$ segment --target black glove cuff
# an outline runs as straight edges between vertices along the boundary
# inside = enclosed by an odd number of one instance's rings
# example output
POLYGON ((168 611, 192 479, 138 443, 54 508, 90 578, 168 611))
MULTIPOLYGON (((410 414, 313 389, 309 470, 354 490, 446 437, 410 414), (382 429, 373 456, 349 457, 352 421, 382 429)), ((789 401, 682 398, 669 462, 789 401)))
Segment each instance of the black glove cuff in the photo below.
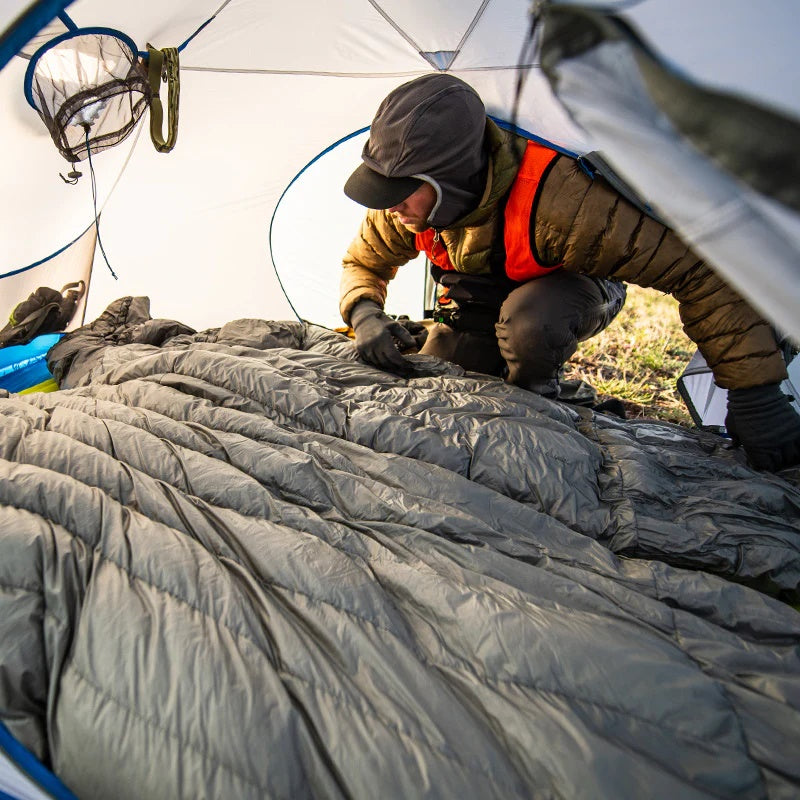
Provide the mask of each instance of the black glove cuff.
POLYGON ((736 414, 740 414, 752 412, 774 413, 780 411, 792 399, 787 395, 783 393, 779 384, 767 384, 761 386, 751 387, 743 389, 732 389, 728 391, 728 408, 736 414))
POLYGON ((371 317, 375 317, 383 314, 383 309, 379 304, 371 300, 365 299, 358 302, 351 311, 350 316, 350 326, 355 330, 358 325, 365 319, 371 317))

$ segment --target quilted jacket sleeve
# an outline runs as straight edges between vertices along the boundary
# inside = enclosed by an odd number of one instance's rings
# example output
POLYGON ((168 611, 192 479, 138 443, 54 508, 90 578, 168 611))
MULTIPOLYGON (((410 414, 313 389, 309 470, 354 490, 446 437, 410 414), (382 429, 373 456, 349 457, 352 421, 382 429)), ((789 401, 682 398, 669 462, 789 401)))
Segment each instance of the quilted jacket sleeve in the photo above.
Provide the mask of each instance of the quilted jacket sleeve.
POLYGON ((349 324, 350 313, 359 300, 370 299, 382 306, 385 302, 388 282, 393 279, 399 267, 418 255, 418 251, 414 245, 414 234, 396 224, 386 211, 369 210, 363 220, 358 234, 350 245, 343 260, 343 271, 340 283, 340 312, 344 321, 349 324))
POLYGON ((677 299, 685 332, 696 344, 714 373, 716 383, 723 388, 741 388, 782 381, 786 376, 785 366, 770 325, 727 283, 668 228, 643 213, 601 178, 590 179, 573 159, 562 157, 555 162, 544 183, 535 211, 535 240, 540 257, 555 261, 562 259, 566 270, 632 283, 670 293, 677 299))

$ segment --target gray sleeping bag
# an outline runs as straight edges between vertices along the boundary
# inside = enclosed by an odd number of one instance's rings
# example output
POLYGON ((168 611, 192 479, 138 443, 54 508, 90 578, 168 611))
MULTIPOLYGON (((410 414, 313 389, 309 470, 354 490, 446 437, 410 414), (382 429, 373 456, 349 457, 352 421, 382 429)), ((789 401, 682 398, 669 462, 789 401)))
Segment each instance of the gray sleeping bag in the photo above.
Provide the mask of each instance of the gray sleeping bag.
POLYGON ((715 437, 662 423, 624 421, 560 404, 420 355, 415 376, 403 380, 361 363, 349 339, 303 323, 242 320, 200 334, 169 320, 150 320, 146 298, 122 298, 91 325, 66 336, 48 356, 63 391, 0 398, 0 721, 82 798, 660 798, 788 798, 800 795, 800 614, 790 605, 800 603, 800 495, 793 477, 753 472, 715 437))

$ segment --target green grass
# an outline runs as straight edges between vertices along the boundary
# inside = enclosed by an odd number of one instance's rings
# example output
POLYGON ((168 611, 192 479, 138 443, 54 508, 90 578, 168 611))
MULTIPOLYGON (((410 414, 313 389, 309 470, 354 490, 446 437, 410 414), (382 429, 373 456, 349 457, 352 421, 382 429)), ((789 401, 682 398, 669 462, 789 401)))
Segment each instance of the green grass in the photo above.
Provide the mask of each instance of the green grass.
POLYGON ((583 343, 565 368, 564 379, 582 379, 595 388, 602 399, 616 397, 624 402, 628 418, 651 418, 664 420, 689 427, 694 427, 687 409, 676 388, 676 382, 696 348, 683 331, 675 299, 654 290, 629 285, 626 304, 614 322, 602 333, 583 343))

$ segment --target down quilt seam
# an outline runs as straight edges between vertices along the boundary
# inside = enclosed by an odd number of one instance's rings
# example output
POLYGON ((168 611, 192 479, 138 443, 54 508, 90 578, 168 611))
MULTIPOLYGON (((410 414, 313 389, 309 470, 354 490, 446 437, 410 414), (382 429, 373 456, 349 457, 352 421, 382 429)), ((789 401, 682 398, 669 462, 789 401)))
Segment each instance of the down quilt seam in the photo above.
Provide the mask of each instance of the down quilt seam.
MULTIPOLYGON (((212 614, 165 589, 129 571, 105 554, 98 552, 99 558, 112 564, 130 577, 147 585, 200 614, 219 626, 226 629, 235 637, 248 642, 263 655, 268 656, 256 640, 216 618, 212 614)), ((394 730, 402 736, 428 748, 463 768, 494 781, 492 776, 442 751, 430 741, 416 737, 410 732, 401 730, 396 724, 383 717, 372 706, 360 709, 375 718, 388 728, 394 730)), ((267 585, 272 586, 290 593, 295 593, 313 602, 328 605, 340 612, 383 631, 394 639, 398 638, 396 633, 350 611, 336 606, 329 602, 273 581, 267 585)), ((285 674, 300 682, 313 687, 338 703, 342 702, 340 697, 326 686, 315 682, 287 668, 283 662, 275 670, 285 674)), ((414 651, 422 664, 439 669, 446 667, 458 669, 457 665, 440 665, 423 658, 421 654, 414 651)), ((73 664, 73 668, 93 687, 102 692, 73 664)), ((121 707, 126 707, 121 701, 108 695, 121 707)), ((531 686, 532 691, 543 691, 531 686)), ((507 681, 510 685, 515 685, 515 681, 507 681)), ((517 684, 524 688, 526 684, 517 684)))
POLYGON ((748 737, 747 728, 737 710, 734 703, 732 702, 730 693, 728 689, 725 685, 721 685, 720 690, 729 701, 744 745, 744 751, 747 755, 757 766, 761 778, 762 786, 768 786, 768 781, 767 772, 764 764, 753 753, 749 736, 748 737))
MULTIPOLYGON (((427 740, 422 739, 411 732, 403 729, 396 723, 386 718, 371 707, 364 709, 359 709, 377 720, 388 729, 397 734, 400 738, 408 740, 418 745, 424 745, 429 751, 437 754, 446 761, 450 762, 467 771, 483 777, 491 783, 497 780, 496 776, 474 765, 463 761, 456 754, 446 752, 439 746, 427 740)), ((302 684, 326 695, 335 705, 347 707, 349 705, 348 701, 324 686, 283 667, 278 672, 288 676, 302 684)), ((438 668, 436 664, 430 664, 430 666, 438 668)), ((429 662, 424 662, 427 666, 429 662)))
POLYGON ((184 739, 175 732, 166 728, 158 721, 145 717, 104 689, 98 686, 83 673, 76 665, 73 660, 66 669, 72 669, 73 673, 98 695, 104 699, 111 702, 128 714, 142 723, 160 732, 165 736, 174 739, 182 749, 187 748, 197 753, 204 759, 212 762, 237 777, 243 782, 256 788, 263 793, 268 793, 268 789, 255 781, 243 775, 231 766, 191 741, 184 739))
MULTIPOLYGON (((661 722, 641 717, 627 710, 600 703, 595 700, 574 695, 551 688, 546 688, 510 679, 485 677, 477 679, 488 689, 498 685, 509 685, 524 690, 529 690, 542 695, 548 694, 568 700, 573 700, 655 728, 660 731, 664 730, 661 722)), ((443 674, 448 670, 453 670, 470 677, 479 677, 468 669, 456 664, 440 664, 435 662, 423 661, 425 665, 443 674)), ((699 745, 706 750, 709 743, 707 739, 692 736, 670 729, 677 739, 693 745, 699 745)), ((323 687, 286 669, 281 669, 288 675, 313 688, 318 688, 333 700, 338 701, 338 696, 323 687)), ((443 753, 437 748, 426 742, 422 742, 451 760, 473 771, 486 774, 470 765, 462 764, 458 759, 443 753)), ((714 752, 725 751, 739 753, 743 752, 739 747, 717 744, 714 752)), ((397 730, 402 735, 416 742, 421 741, 409 733, 397 730)), ((372 713, 376 718, 394 729, 394 725, 385 722, 378 713, 372 713)))
MULTIPOLYGON (((441 664, 430 661, 418 654, 420 661, 429 667, 438 669, 455 668, 486 683, 493 681, 499 684, 507 684, 537 692, 549 692, 555 695, 575 700, 637 720, 646 724, 656 724, 651 720, 637 716, 626 710, 598 702, 594 699, 569 694, 553 689, 508 678, 490 677, 485 674, 481 679, 473 670, 468 670, 457 664, 441 664)), ((258 650, 263 653, 263 649, 256 640, 216 618, 209 612, 193 604, 187 600, 127 569, 109 555, 93 547, 101 559, 113 565, 133 579, 145 584, 190 608, 227 630, 233 635, 251 643, 258 650)), ((360 616, 350 610, 337 606, 329 601, 286 586, 276 581, 266 581, 261 577, 255 578, 260 585, 274 587, 290 593, 294 593, 314 602, 327 605, 339 612, 384 632, 397 640, 395 632, 378 624, 373 620, 360 616)), ((705 740, 679 736, 690 742, 704 744, 705 740)), ((286 673, 302 681, 306 679, 286 669, 286 673)), ((332 697, 337 697, 319 684, 313 684, 332 697)), ((373 712, 377 719, 382 718, 373 712)), ((424 742, 427 746, 432 747, 428 742, 424 742)))
MULTIPOLYGON (((264 791, 264 787, 242 775, 233 768, 198 745, 166 727, 157 720, 144 716, 136 711, 131 706, 102 687, 98 686, 77 666, 73 660, 67 668, 71 670, 101 697, 112 702, 117 706, 145 724, 176 740, 180 745, 188 747, 205 758, 218 764, 246 782, 264 791)), ((402 738, 423 746, 443 759, 454 764, 468 772, 481 776, 491 783, 496 780, 496 776, 460 759, 456 755, 446 752, 440 747, 401 728, 395 723, 387 719, 372 708, 359 708, 360 711, 369 715, 402 738)), ((322 685, 306 678, 282 666, 277 672, 327 696, 334 704, 347 707, 348 703, 338 695, 322 685)))
MULTIPOLYGON (((506 684, 525 690, 542 693, 548 693, 568 699, 574 700, 651 725, 660 725, 656 721, 641 717, 628 710, 599 702, 595 699, 567 693, 554 688, 546 687, 511 678, 503 678, 499 676, 491 676, 484 672, 480 676, 474 669, 469 669, 457 662, 463 662, 463 658, 451 664, 432 661, 424 657, 422 653, 418 653, 417 658, 427 667, 442 671, 449 669, 455 669, 464 674, 476 678, 488 687, 492 683, 501 685, 506 684)), ((232 628, 206 611, 161 587, 153 584, 140 576, 130 572, 105 554, 100 553, 101 558, 110 562, 133 579, 138 580, 194 610, 230 632, 234 636, 239 637, 250 643, 260 652, 264 652, 258 642, 249 636, 232 628)), ((340 612, 378 629, 397 639, 395 632, 344 608, 340 608, 326 600, 315 597, 299 590, 284 586, 276 581, 266 582, 257 577, 258 582, 291 593, 297 594, 311 601, 330 606, 340 612)), ((321 684, 315 683, 287 668, 284 663, 278 669, 300 681, 316 687, 330 697, 336 699, 337 695, 321 684)), ((706 740, 673 731, 677 737, 696 744, 707 744, 706 740)), ((405 734, 409 737, 434 749, 430 742, 415 739, 411 734, 405 734)), ((387 724, 378 713, 370 710, 373 716, 387 724)), ((740 752, 735 748, 725 748, 735 752, 740 752)))
MULTIPOLYGON (((318 432, 324 432, 303 422, 301 415, 305 408, 299 410, 280 408, 276 405, 270 406, 265 403, 263 395, 259 396, 250 391, 252 387, 242 380, 234 387, 211 380, 207 370, 199 369, 194 362, 195 352, 191 350, 180 350, 167 353, 159 352, 155 357, 167 356, 167 362, 168 371, 145 373, 141 379, 161 383, 164 377, 171 374, 181 377, 186 376, 218 389, 224 389, 246 400, 258 404, 267 418, 271 418, 271 412, 296 424, 302 429, 318 432), (180 369, 185 367, 185 373, 180 369)), ((231 358, 225 353, 220 360, 218 351, 203 351, 209 352, 220 361, 226 362, 231 358)), ((323 395, 320 397, 336 407, 336 402, 330 403, 331 399, 323 395)))
MULTIPOLYGON (((752 751, 746 727, 733 701, 726 685, 715 677, 712 672, 706 669, 700 659, 695 656, 686 649, 677 619, 676 609, 671 607, 671 614, 675 640, 690 661, 705 675, 712 679, 728 702, 728 707, 734 718, 743 748, 743 752, 757 765, 762 779, 762 784, 766 783, 765 774, 762 764, 752 751)), ((735 676, 731 675, 735 682, 735 676)))
MULTIPOLYGON (((144 577, 129 570, 102 551, 95 550, 102 560, 106 561, 115 566, 131 578, 143 583, 212 620, 232 633, 250 642, 262 652, 262 648, 256 640, 244 633, 233 628, 213 615, 210 611, 204 609, 164 587, 156 584, 144 577)), ((369 625, 397 639, 397 633, 366 617, 361 616, 350 610, 336 605, 330 601, 311 595, 299 589, 288 587, 274 580, 267 581, 260 577, 252 576, 262 588, 274 587, 290 593, 294 593, 312 601, 326 605, 341 613, 346 614, 356 620, 369 625)), ((229 557, 207 550, 208 554, 212 556, 214 561, 229 557)), ((233 560, 240 567, 244 567, 239 561, 233 560)))
MULTIPOLYGON (((265 404, 263 396, 258 396, 249 390, 250 386, 237 386, 234 391, 230 386, 210 380, 207 373, 194 371, 192 363, 181 363, 180 367, 186 367, 186 375, 218 389, 229 389, 243 399, 257 404, 263 409, 267 418, 272 418, 272 412, 298 426, 301 430, 328 435, 333 435, 318 425, 310 425, 301 415, 303 410, 297 411, 285 408, 270 407, 265 404)), ((471 438, 471 433, 458 426, 458 432, 464 440, 460 444, 472 453, 474 444, 471 438)), ((176 369, 177 360, 192 362, 188 351, 180 351, 176 356, 176 361, 169 365, 173 374, 180 375, 184 374, 176 369)), ((352 430, 354 421, 350 409, 344 409, 345 420, 343 424, 344 430, 352 430)), ((566 467, 571 467, 571 462, 552 450, 546 454, 566 467)), ((394 413, 398 413, 390 404, 379 399, 373 399, 374 403, 394 413)), ((151 373, 143 376, 143 380, 159 380, 165 373, 151 373)), ((341 403, 337 399, 322 395, 323 399, 330 401, 334 408, 340 407, 341 403)), ((411 413, 400 411, 399 416, 409 419, 414 419, 411 413)), ((444 427, 437 425, 437 430, 442 433, 447 432, 444 427)), ((375 450, 373 441, 365 444, 375 450)), ((342 436, 346 441, 353 441, 346 436, 342 436)), ((471 454, 469 460, 471 468, 472 458, 471 454)), ((356 438, 355 443, 362 444, 356 438)))
POLYGON ((44 587, 40 586, 33 588, 23 584, 17 584, 0 581, 0 591, 5 591, 10 593, 12 591, 22 591, 31 594, 41 595, 44 587))

